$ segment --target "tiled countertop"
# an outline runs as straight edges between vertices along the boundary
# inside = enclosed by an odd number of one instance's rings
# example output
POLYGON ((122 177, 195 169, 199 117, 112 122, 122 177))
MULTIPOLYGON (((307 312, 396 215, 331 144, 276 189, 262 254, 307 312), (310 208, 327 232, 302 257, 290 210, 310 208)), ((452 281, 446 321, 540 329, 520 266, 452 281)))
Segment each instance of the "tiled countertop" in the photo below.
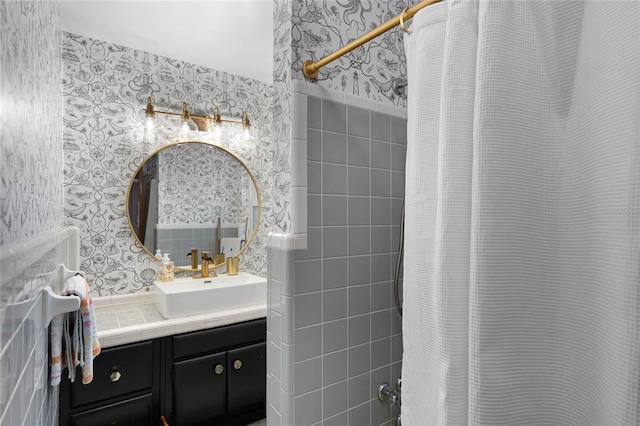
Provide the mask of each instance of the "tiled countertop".
POLYGON ((100 345, 105 348, 198 330, 213 328, 221 326, 266 317, 266 304, 255 305, 239 308, 187 316, 171 319, 165 319, 155 307, 153 290, 148 292, 94 298, 93 301, 100 345))

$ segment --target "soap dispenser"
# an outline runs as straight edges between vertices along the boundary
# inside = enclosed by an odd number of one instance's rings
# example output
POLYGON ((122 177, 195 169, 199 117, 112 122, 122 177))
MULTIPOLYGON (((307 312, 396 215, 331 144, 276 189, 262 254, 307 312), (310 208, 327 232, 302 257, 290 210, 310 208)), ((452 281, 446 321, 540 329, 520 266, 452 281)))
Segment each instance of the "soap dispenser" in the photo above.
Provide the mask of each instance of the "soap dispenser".
POLYGON ((162 259, 162 263, 158 270, 157 280, 161 282, 168 282, 174 280, 174 262, 170 260, 168 253, 165 253, 162 259))

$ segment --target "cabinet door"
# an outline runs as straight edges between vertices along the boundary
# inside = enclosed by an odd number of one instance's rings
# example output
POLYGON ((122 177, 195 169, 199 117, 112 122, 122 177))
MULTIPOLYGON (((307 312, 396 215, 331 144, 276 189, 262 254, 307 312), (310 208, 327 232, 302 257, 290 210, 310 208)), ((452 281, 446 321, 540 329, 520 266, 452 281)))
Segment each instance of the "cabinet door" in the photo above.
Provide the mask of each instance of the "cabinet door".
POLYGON ((225 416, 226 402, 226 358, 223 352, 174 363, 173 394, 173 426, 199 425, 225 416))
POLYGON ((266 388, 266 347, 265 343, 261 343, 232 350, 227 352, 228 389, 227 393, 228 399, 228 415, 237 414, 250 409, 258 407, 265 404, 266 388))
POLYGON ((150 394, 95 409, 70 415, 70 426, 155 426, 157 422, 153 422, 152 415, 152 398, 150 394))

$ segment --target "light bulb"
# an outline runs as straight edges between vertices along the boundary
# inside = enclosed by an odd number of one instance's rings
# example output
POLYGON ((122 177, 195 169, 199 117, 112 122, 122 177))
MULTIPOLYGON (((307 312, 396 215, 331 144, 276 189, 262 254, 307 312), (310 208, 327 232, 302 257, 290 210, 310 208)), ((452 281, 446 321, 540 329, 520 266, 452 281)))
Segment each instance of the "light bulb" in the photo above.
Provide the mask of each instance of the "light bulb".
POLYGON ((215 138, 220 138, 222 131, 222 129, 220 125, 214 125, 214 131, 213 133, 215 138))
POLYGON ((248 114, 245 110, 242 114, 242 118, 241 122, 244 129, 244 140, 247 141, 251 139, 251 135, 250 130, 251 126, 248 114))
POLYGON ((193 131, 197 131, 198 129, 197 125, 190 119, 183 119, 182 123, 183 123, 181 128, 182 136, 186 138, 189 134, 189 133, 193 131))
POLYGON ((189 130, 190 130, 187 122, 184 122, 181 129, 182 136, 186 138, 188 136, 189 130))
POLYGON ((152 116, 146 118, 146 127, 147 131, 152 131, 154 128, 154 117, 152 116))

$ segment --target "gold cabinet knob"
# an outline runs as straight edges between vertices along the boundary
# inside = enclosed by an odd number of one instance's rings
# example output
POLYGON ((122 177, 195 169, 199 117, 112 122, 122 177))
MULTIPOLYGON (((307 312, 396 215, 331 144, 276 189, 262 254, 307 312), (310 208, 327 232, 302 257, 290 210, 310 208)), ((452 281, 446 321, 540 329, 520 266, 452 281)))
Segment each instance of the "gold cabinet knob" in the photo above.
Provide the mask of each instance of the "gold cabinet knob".
POLYGON ((111 382, 115 382, 119 381, 122 376, 120 372, 116 370, 112 372, 110 376, 110 380, 111 382))
POLYGON ((235 360, 233 365, 234 367, 234 369, 239 370, 242 366, 242 362, 239 360, 235 360))
POLYGON ((218 375, 222 374, 224 371, 224 367, 222 365, 218 364, 215 368, 215 373, 218 375))

